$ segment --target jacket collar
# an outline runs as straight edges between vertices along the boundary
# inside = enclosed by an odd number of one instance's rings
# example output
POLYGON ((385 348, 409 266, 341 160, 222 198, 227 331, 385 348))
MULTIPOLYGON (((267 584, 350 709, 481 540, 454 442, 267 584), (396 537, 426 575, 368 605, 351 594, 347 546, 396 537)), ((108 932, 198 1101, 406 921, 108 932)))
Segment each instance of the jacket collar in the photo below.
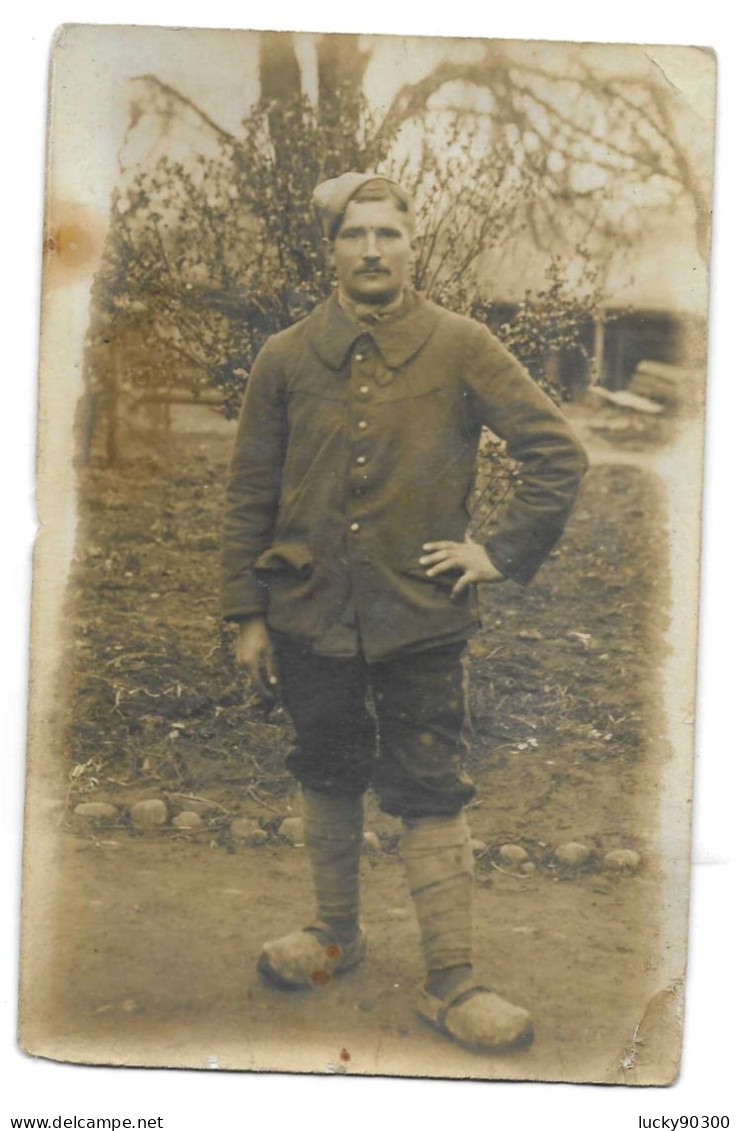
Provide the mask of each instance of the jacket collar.
POLYGON ((312 346, 323 362, 333 369, 342 369, 350 349, 359 337, 369 335, 375 342, 386 366, 391 369, 398 368, 416 354, 432 333, 438 316, 435 306, 416 292, 410 291, 408 297, 408 310, 400 316, 374 326, 364 327, 353 321, 341 308, 335 294, 317 308, 309 317, 312 346))

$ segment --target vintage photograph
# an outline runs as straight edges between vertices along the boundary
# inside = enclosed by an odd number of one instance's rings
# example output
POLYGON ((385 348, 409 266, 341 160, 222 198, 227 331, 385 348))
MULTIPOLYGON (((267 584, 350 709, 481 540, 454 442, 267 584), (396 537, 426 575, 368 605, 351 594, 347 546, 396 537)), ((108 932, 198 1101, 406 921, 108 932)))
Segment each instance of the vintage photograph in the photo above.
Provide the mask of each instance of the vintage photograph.
POLYGON ((20 1043, 33 1054, 74 1063, 665 1086, 680 1072, 687 929, 716 59, 704 48, 72 25, 58 31, 51 55, 37 474, 40 525, 34 575, 21 971, 20 1043))

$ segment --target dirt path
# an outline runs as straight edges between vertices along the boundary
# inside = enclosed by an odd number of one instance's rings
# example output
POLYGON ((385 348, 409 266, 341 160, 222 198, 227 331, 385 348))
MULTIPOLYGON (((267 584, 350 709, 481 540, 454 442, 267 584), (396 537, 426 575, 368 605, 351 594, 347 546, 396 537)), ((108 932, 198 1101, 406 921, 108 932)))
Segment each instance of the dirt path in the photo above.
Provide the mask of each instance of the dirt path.
POLYGON ((65 864, 67 913, 52 944, 66 954, 57 971, 56 1016, 64 1019, 45 1052, 69 1059, 141 1064, 188 1063, 201 1067, 246 1068, 252 1065, 291 1070, 572 1080, 619 1078, 618 1061, 634 1030, 632 985, 647 957, 650 941, 634 930, 634 920, 643 919, 652 887, 648 876, 613 882, 594 875, 558 885, 545 875, 522 881, 499 874, 478 876, 477 944, 485 957, 479 972, 536 1012, 537 1043, 526 1054, 496 1058, 459 1051, 424 1025, 413 1012, 414 992, 422 977, 415 923, 397 858, 364 863, 365 920, 371 942, 368 961, 356 971, 314 991, 284 993, 260 981, 253 967, 267 927, 278 934, 295 927, 297 907, 310 916, 309 879, 303 851, 281 847, 227 854, 187 844, 168 845, 152 842, 94 844, 69 839, 65 864))
MULTIPOLYGON (((599 444, 580 506, 560 548, 528 591, 508 586, 486 599, 485 628, 473 645, 472 701, 475 729, 469 765, 480 791, 469 815, 474 834, 491 847, 477 864, 477 948, 480 975, 534 1012, 538 1037, 527 1053, 495 1058, 457 1050, 416 1017, 413 1000, 422 976, 416 928, 396 849, 397 827, 370 803, 367 822, 380 834, 383 852, 364 859, 364 915, 370 939, 369 960, 356 971, 312 992, 287 994, 262 983, 253 967, 262 943, 312 916, 306 854, 271 835, 293 798, 270 758, 285 749, 284 720, 255 721, 240 705, 208 706, 183 717, 176 755, 191 777, 169 784, 161 778, 145 787, 166 794, 176 786, 204 793, 230 812, 261 817, 271 837, 263 847, 236 845, 218 815, 204 834, 161 833, 138 837, 125 826, 86 834, 64 830, 57 850, 56 905, 48 908, 54 934, 46 971, 26 1012, 44 1019, 36 1033, 27 1021, 26 1042, 45 1055, 92 1062, 527 1079, 647 1081, 649 1055, 634 1067, 633 1034, 655 989, 651 975, 659 955, 659 788, 663 757, 656 679, 665 628, 663 499, 646 457, 609 459, 599 444), (643 865, 636 876, 611 877, 595 869, 568 877, 552 864, 553 847, 572 838, 590 845, 599 857, 611 848, 632 847, 643 853, 643 865), (271 790, 269 809, 233 782, 233 758, 243 757, 244 733, 271 790), (537 866, 531 877, 508 876, 494 866, 497 845, 513 840, 526 846, 537 866), (207 762, 202 751, 218 741, 220 753, 207 762)), ((131 687, 148 686, 147 703, 135 714, 138 698, 116 691, 114 708, 96 700, 89 720, 77 711, 75 732, 96 775, 94 796, 120 803, 143 793, 141 781, 115 786, 127 771, 118 749, 142 767, 142 750, 161 774, 168 765, 157 727, 170 728, 165 687, 144 680, 170 678, 161 660, 148 663, 130 641, 154 583, 148 575, 139 593, 122 581, 112 593, 98 587, 78 614, 81 638, 98 649, 80 694, 93 687, 93 676, 112 668, 126 690, 122 639, 131 653, 131 687), (93 763, 89 743, 102 734, 109 751, 93 763), (104 708, 113 726, 100 730, 104 708), (115 637, 125 618, 127 636, 115 637)), ((155 569, 143 559, 151 520, 137 533, 110 487, 110 533, 99 507, 90 569, 99 570, 112 544, 126 551, 129 577, 155 569)), ((168 654, 186 655, 193 622, 177 618, 184 583, 169 581, 177 603, 162 598, 149 618, 148 652, 158 654, 157 625, 181 632, 168 654)), ((162 503, 164 520, 203 523, 169 494, 162 503)), ((175 530, 170 539, 195 546, 196 535, 175 530)), ((207 699, 193 677, 182 695, 207 699)), ((194 591, 202 592, 203 564, 192 569, 194 591)), ((200 529, 198 548, 213 554, 209 534, 200 529)), ((169 576, 176 567, 160 556, 156 569, 169 576)), ((182 498, 192 495, 192 481, 184 473, 182 498)), ((84 575, 79 590, 93 593, 84 575)))

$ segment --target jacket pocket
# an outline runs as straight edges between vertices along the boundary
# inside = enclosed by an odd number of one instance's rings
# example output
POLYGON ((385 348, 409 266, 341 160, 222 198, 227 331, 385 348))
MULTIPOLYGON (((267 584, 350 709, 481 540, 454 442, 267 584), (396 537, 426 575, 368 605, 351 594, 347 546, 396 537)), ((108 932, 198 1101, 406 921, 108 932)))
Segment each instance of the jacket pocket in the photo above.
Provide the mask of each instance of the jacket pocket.
POLYGON ((263 573, 267 578, 276 573, 292 572, 305 580, 313 575, 313 556, 308 546, 298 543, 276 543, 261 554, 254 564, 254 568, 257 573, 263 573))

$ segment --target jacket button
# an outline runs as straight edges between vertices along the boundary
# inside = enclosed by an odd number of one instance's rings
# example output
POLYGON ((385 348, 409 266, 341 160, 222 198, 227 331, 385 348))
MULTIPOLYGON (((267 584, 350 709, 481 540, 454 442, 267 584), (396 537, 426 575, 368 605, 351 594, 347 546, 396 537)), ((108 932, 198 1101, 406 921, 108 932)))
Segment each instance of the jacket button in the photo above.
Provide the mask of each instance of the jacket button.
POLYGON ((365 355, 361 353, 356 353, 355 355, 355 359, 357 362, 361 362, 365 359, 365 355))
POLYGON ((351 523, 349 528, 352 532, 356 533, 360 530, 360 526, 358 522, 355 522, 351 523))
POLYGON ((361 455, 356 458, 356 463, 361 466, 365 465, 367 461, 367 457, 363 455, 361 455))
POLYGON ((368 385, 364 384, 359 387, 359 392, 364 395, 368 394, 370 390, 368 385))
POLYGON ((368 427, 368 422, 365 420, 360 420, 357 425, 359 429, 363 431, 367 429, 368 427))

